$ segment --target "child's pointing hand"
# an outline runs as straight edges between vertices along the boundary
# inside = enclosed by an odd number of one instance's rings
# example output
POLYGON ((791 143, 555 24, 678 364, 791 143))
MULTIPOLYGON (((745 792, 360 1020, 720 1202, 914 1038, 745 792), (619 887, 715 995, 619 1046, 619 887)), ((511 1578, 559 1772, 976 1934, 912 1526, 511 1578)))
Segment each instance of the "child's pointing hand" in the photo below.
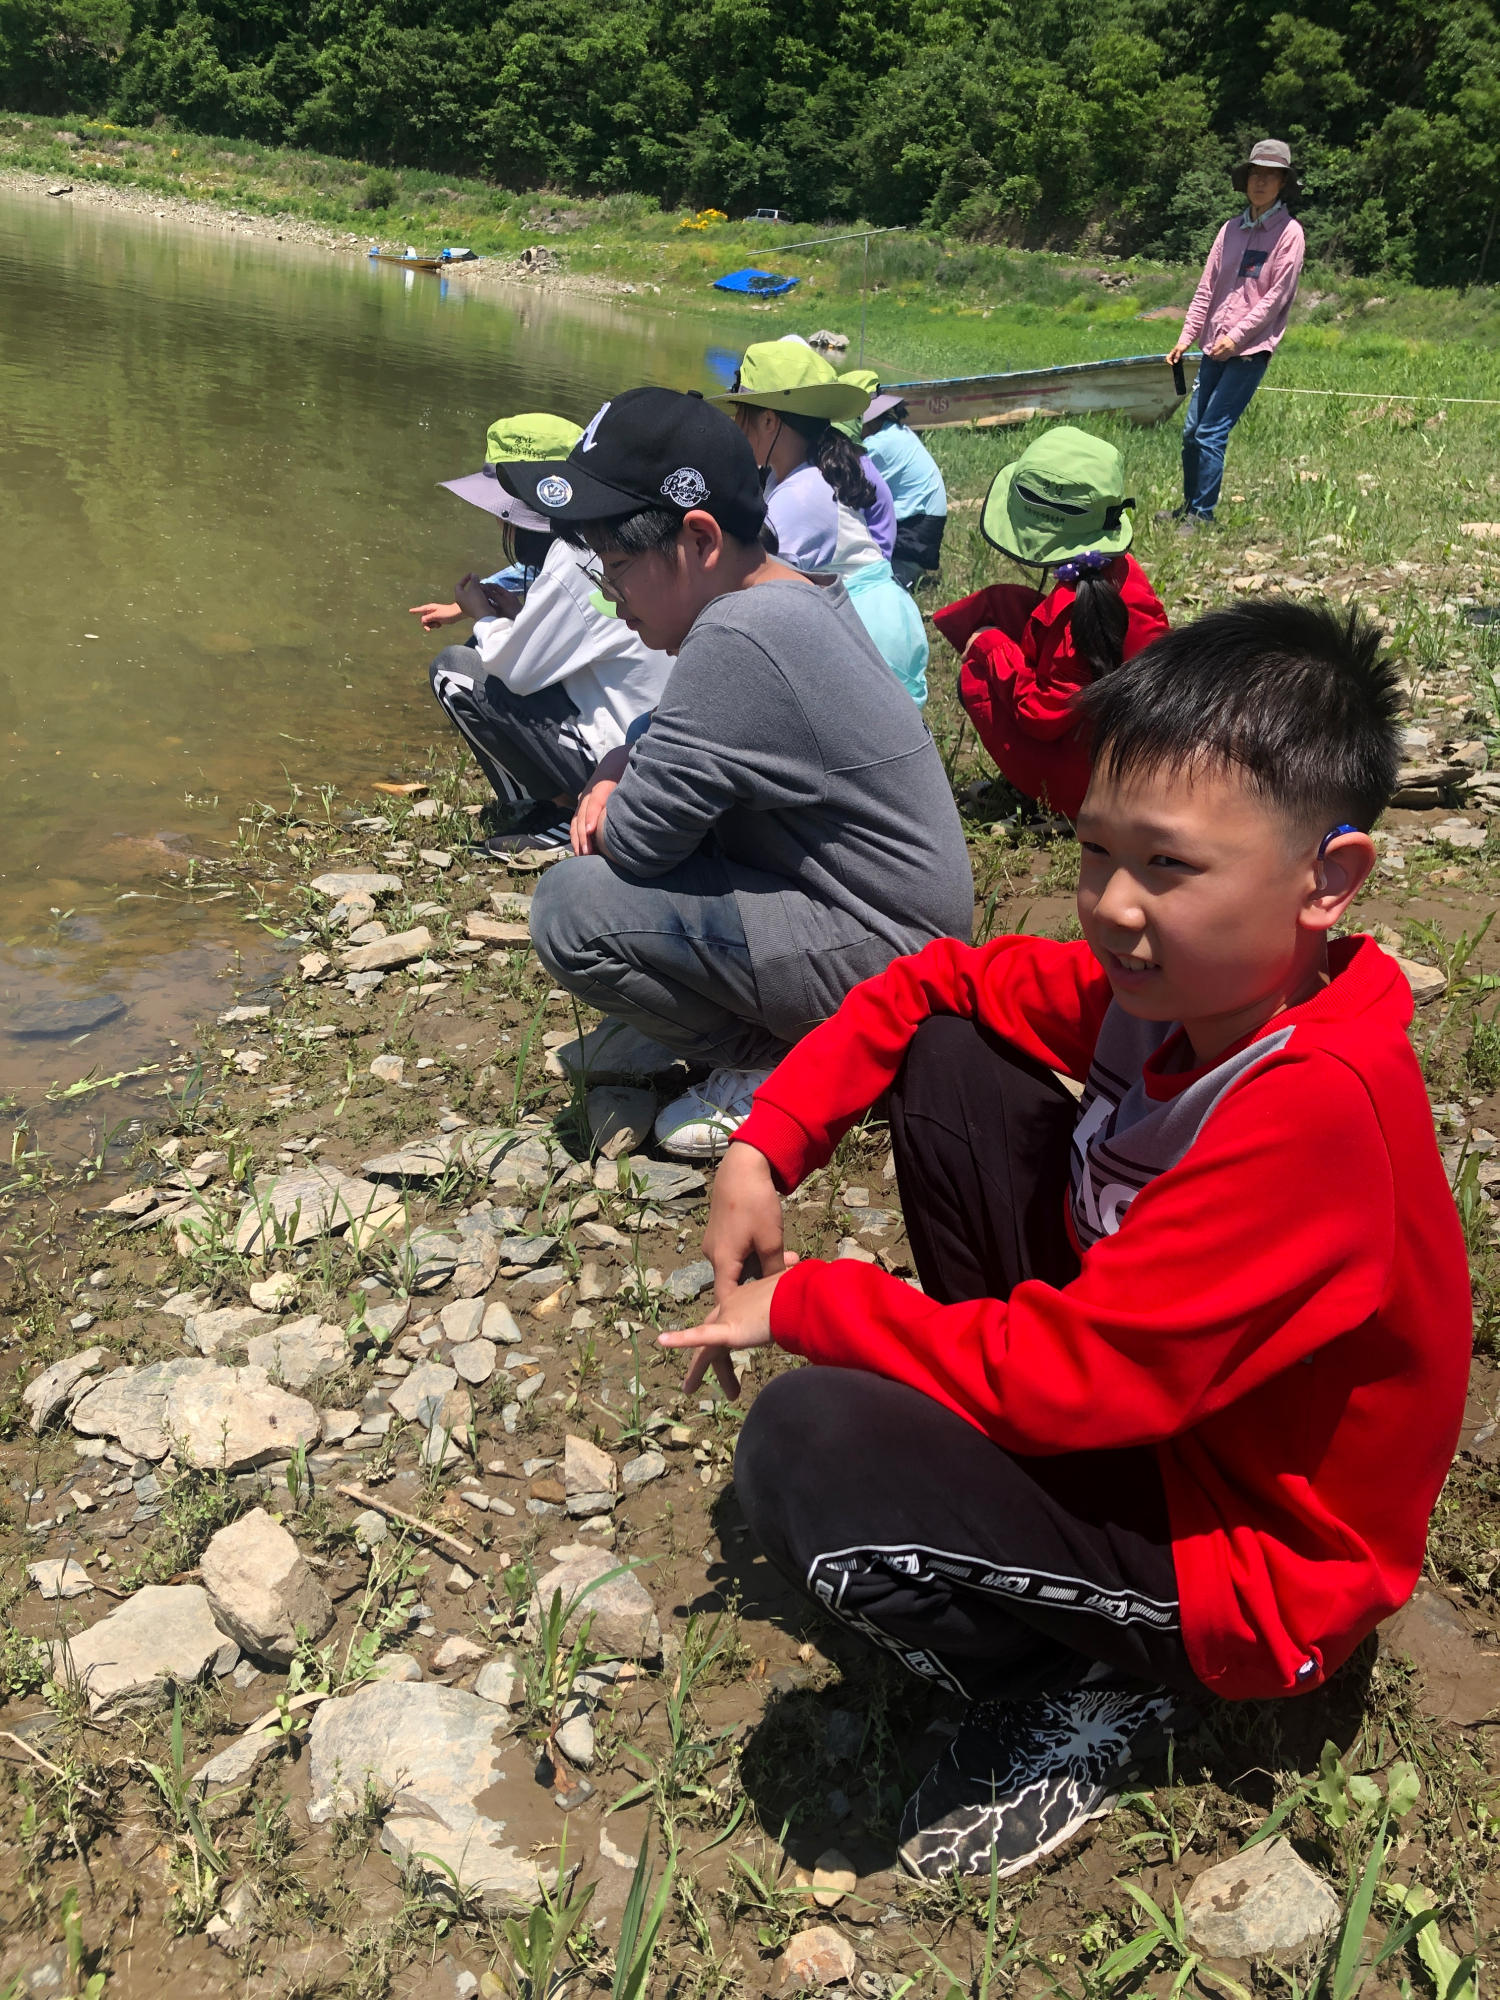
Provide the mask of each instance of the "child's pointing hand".
MULTIPOLYGON (((770 1314, 772 1297, 782 1274, 753 1281, 740 1285, 725 1303, 715 1305, 700 1326, 661 1334, 658 1343, 666 1348, 697 1348, 682 1390, 688 1395, 700 1385, 710 1364, 727 1399, 737 1399, 740 1387, 730 1359, 731 1353, 771 1344, 770 1314)), ((787 1253, 788 1265, 796 1261, 795 1253, 787 1253)))

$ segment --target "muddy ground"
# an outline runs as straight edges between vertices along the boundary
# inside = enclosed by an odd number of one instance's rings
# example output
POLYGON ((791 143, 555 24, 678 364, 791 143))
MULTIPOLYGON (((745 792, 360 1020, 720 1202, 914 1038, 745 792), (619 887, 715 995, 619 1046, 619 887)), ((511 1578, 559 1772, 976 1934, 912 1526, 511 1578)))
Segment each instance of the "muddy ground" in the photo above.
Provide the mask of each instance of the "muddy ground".
MULTIPOLYGON (((35 1644, 89 1626, 144 1583, 189 1583, 211 1534, 255 1503, 283 1517, 335 1603, 337 1627, 294 1671, 293 1691, 338 1683, 358 1624, 450 1686, 471 1687, 485 1660, 512 1656, 531 1668, 533 1698, 500 1712, 508 1833, 520 1852, 554 1864, 567 1826, 567 1865, 599 1888, 575 1935, 576 1991, 609 1990, 625 1873, 609 1854, 636 1855, 647 1808, 608 1809, 644 1781, 677 1851, 677 1880, 649 1990, 679 1994, 781 1991, 787 1940, 817 1920, 848 1940, 857 1991, 878 2000, 935 1974, 924 1946, 968 1984, 985 1944, 981 1891, 906 1883, 893 1866, 899 1807, 955 1720, 951 1705, 865 1653, 768 1573, 734 1504, 733 1446, 744 1408, 776 1357, 753 1358, 740 1404, 680 1391, 682 1368, 653 1347, 655 1327, 693 1323, 669 1281, 697 1260, 707 1190, 661 1199, 556 1166, 531 1190, 498 1190, 459 1162, 434 1182, 391 1183, 405 1209, 397 1228, 321 1235, 258 1259, 232 1250, 233 1229, 258 1179, 315 1160, 350 1172, 406 1143, 499 1126, 553 1134, 587 1164, 579 1090, 546 1061, 581 1025, 526 947, 467 938, 532 881, 466 851, 483 799, 476 779, 456 765, 358 808, 247 817, 235 847, 177 867, 177 889, 209 897, 230 886, 284 954, 281 980, 242 992, 227 960, 222 1003, 270 1012, 203 1030, 130 1155, 84 1183, 22 1164, 7 1191, 1 1547, 8 1598, 0 1782, 7 1929, 0 1993, 80 1991, 98 1973, 109 1995, 433 1995, 524 1989, 498 1913, 474 1910, 381 1850, 382 1799, 317 1823, 303 1710, 247 1783, 200 1808, 216 1867, 145 1765, 172 1765, 166 1700, 99 1716, 35 1644), (517 1264, 498 1273, 483 1300, 509 1305, 528 1361, 475 1390, 473 1436, 442 1473, 418 1462, 424 1432, 398 1423, 371 1447, 313 1446, 302 1465, 231 1478, 167 1469, 158 1495, 133 1483, 151 1467, 84 1457, 66 1420, 34 1437, 19 1395, 42 1365, 91 1345, 133 1364, 184 1354, 184 1292, 199 1310, 245 1303, 249 1284, 282 1270, 296 1281, 287 1311, 351 1327, 346 1359, 305 1393, 320 1409, 359 1410, 393 1350, 368 1338, 366 1314, 409 1293, 408 1345, 455 1296, 451 1282, 423 1292, 390 1246, 423 1224, 449 1234, 487 1202, 515 1206, 515 1234, 556 1237, 546 1295, 517 1264), (661 1624, 661 1653, 599 1706, 589 1796, 555 1803, 583 1775, 547 1762, 548 1702, 520 1622, 530 1574, 552 1548, 589 1541, 636 1560, 661 1624), (319 873, 363 868, 400 877, 376 919, 391 935, 425 924, 430 950, 361 998, 347 992, 319 873), (666 1469, 585 1529, 559 1508, 567 1436, 590 1438, 621 1464, 657 1448, 666 1469), (459 1539, 472 1553, 398 1531, 370 1555, 358 1541, 349 1483, 459 1539), (69 1556, 87 1569, 88 1594, 49 1604, 27 1582, 26 1565, 69 1556), (806 1881, 832 1848, 858 1879, 834 1908, 811 1910, 806 1881), (107 1205, 141 1188, 175 1213, 156 1225, 107 1205), (480 1651, 445 1669, 434 1658, 457 1635, 480 1651), (516 1511, 481 1511, 460 1497, 465 1482, 516 1511), (690 1690, 673 1737, 669 1703, 686 1670, 690 1690), (540 1390, 518 1403, 515 1382, 539 1371, 540 1390), (419 1610, 385 1618, 406 1588, 419 1610)), ((1188 1954, 1165 1943, 1126 1973, 1110 1958, 1143 1924, 1127 1880, 1165 1908, 1281 1804, 1297 1844, 1341 1889, 1370 1848, 1372 1816, 1347 1785, 1413 1761, 1423 1790, 1387 1860, 1387 1880, 1430 1886, 1455 1951, 1481 1950, 1499 1911, 1493 1874, 1500 1652, 1492 1578, 1500 1557, 1488 1193, 1469 1172, 1481 1340, 1463 1451, 1440 1507, 1418 1617, 1361 1651, 1326 1690, 1297 1704, 1214 1706, 1168 1768, 1144 1766, 1127 1803, 999 1899, 1000 1991, 1167 1990, 1188 1954)), ((1451 801, 1387 817, 1386 865, 1360 919, 1429 961, 1441 956, 1413 925, 1475 930, 1492 907, 1496 844, 1451 801)), ((983 926, 1069 931, 1076 848, 981 782, 966 793, 983 926)), ((789 1205, 789 1242, 806 1255, 860 1254, 910 1269, 884 1130, 872 1122, 789 1205)), ((1500 1129, 1499 1077, 1450 954, 1448 988, 1419 1010, 1414 1034, 1433 1083, 1440 1135, 1460 1176, 1500 1129)), ((285 1670, 181 1689, 182 1769, 189 1776, 289 1691, 285 1670)), ((1202 1964, 1190 1976, 1274 1992, 1319 1964, 1312 1947, 1298 1965, 1202 1964)), ((1432 1985, 1413 1946, 1371 1976, 1371 1993, 1432 1985)), ((1378 1904, 1363 1950, 1372 1956, 1391 1911, 1378 1904)))

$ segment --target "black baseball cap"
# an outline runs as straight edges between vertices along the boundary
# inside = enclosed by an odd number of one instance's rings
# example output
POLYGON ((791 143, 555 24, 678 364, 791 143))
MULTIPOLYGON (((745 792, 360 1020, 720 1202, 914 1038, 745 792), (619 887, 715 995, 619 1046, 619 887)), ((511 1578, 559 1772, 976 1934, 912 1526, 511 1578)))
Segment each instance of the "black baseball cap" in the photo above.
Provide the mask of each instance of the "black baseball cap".
POLYGON ((555 521, 582 523, 649 509, 705 510, 730 534, 746 542, 756 539, 767 514, 759 474, 749 442, 732 419, 700 397, 663 388, 643 387, 626 392, 602 405, 565 461, 508 462, 497 468, 501 482, 525 504, 555 521))

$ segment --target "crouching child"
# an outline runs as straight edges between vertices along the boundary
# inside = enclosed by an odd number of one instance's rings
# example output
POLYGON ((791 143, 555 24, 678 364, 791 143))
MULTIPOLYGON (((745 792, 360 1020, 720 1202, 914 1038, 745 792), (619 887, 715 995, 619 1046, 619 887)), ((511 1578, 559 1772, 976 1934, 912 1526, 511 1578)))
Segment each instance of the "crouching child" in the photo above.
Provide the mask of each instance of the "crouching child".
POLYGON ((771 1378, 746 1416, 736 1459, 736 1494, 770 1563, 836 1617, 969 1705, 959 1733, 905 1807, 900 1858, 912 1874, 1016 1872, 1063 1844, 1117 1795, 1124 1769, 1206 1700, 1294 1697, 1319 1687, 1417 1583, 1429 1518, 1456 1444, 1471 1348, 1467 1261, 1408 1027, 1413 1001, 1400 968, 1366 935, 1335 937, 1375 858, 1369 832, 1396 780, 1397 685, 1358 616, 1274 601, 1215 613, 1165 637, 1086 691, 1095 765, 1079 818, 1081 943, 1012 935, 978 948, 942 939, 866 981, 788 1054, 761 1088, 718 1173, 706 1237, 718 1301, 705 1323, 662 1342, 697 1349, 689 1389, 711 1364, 733 1394, 727 1352, 772 1342, 814 1365, 771 1378), (783 1249, 781 1202, 887 1089, 897 1175, 920 1289, 856 1260, 794 1262, 783 1249), (753 1251, 765 1276, 738 1282, 753 1251))

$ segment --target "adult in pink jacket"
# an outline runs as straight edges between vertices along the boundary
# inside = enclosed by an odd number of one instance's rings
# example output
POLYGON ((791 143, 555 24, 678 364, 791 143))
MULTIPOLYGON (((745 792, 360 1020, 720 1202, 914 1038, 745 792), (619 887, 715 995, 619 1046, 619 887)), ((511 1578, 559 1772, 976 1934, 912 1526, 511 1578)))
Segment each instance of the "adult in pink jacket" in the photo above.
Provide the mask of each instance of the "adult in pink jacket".
POLYGON ((1234 187, 1247 196, 1246 208, 1220 228, 1171 357, 1173 364, 1197 342, 1203 354, 1183 433, 1184 503, 1165 517, 1178 519, 1180 533, 1192 533, 1213 517, 1220 493, 1228 435, 1248 406, 1283 335, 1298 286, 1305 252, 1305 234, 1286 206, 1299 190, 1289 148, 1283 141, 1260 140, 1232 175, 1234 187))

